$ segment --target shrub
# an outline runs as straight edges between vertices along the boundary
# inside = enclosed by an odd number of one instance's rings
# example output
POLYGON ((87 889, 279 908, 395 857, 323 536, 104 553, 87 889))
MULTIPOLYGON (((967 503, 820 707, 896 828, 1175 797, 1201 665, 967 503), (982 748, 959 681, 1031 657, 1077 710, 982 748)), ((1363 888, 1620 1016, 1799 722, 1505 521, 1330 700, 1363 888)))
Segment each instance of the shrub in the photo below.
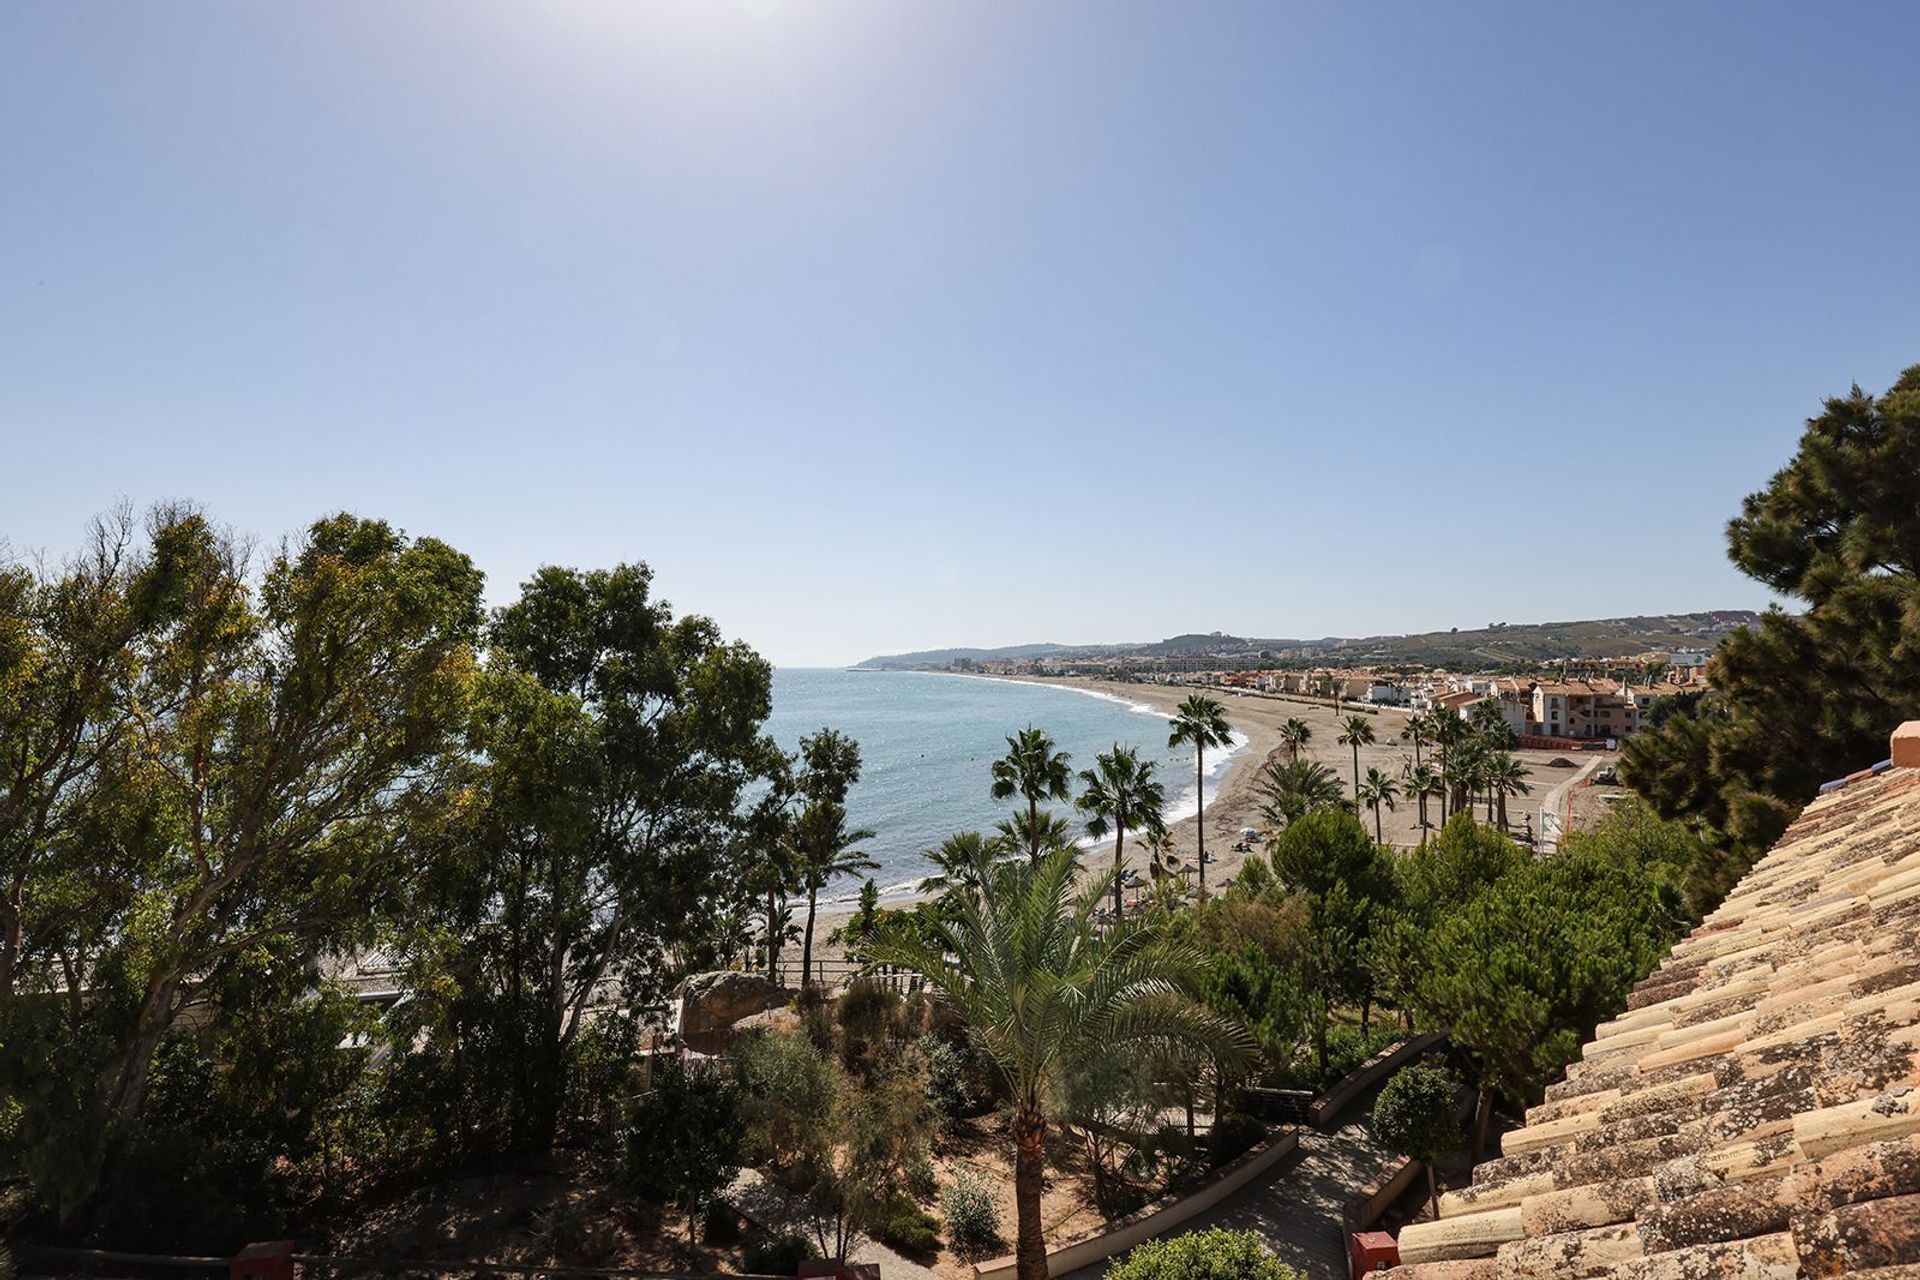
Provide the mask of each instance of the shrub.
POLYGON ((1217 1228, 1149 1241, 1135 1247, 1107 1271, 1107 1280, 1304 1280, 1301 1273, 1281 1262, 1254 1231, 1233 1231, 1217 1228))
POLYGON ((978 1113, 986 1103, 986 1091, 976 1064, 964 1050, 930 1033, 919 1038, 918 1043, 928 1067, 927 1094, 945 1115, 961 1117, 978 1113))
POLYGON ((939 1242, 939 1222, 915 1203, 903 1196, 896 1198, 880 1215, 872 1233, 882 1242, 906 1253, 924 1255, 933 1253, 939 1242))
POLYGON ((1267 1126, 1255 1117, 1239 1112, 1231 1112, 1219 1118, 1214 1125, 1208 1138, 1207 1161, 1209 1166, 1215 1168, 1222 1166, 1250 1149, 1267 1136, 1267 1126))
POLYGON ((962 1257, 978 1257, 991 1252, 1002 1244, 998 1210, 992 1190, 986 1180, 974 1171, 962 1168, 942 1192, 942 1216, 946 1225, 949 1245, 962 1257))
POLYGON ((907 1164, 905 1184, 908 1191, 916 1200, 923 1201, 931 1199, 938 1194, 938 1185, 933 1164, 926 1154, 922 1153, 907 1164))
POLYGON ((800 1263, 820 1256, 815 1244, 805 1236, 796 1234, 784 1234, 754 1240, 748 1244, 743 1252, 743 1267, 748 1273, 771 1275, 791 1275, 798 1271, 800 1263))
POLYGON ((741 1240, 741 1218, 733 1204, 724 1197, 716 1197, 706 1204, 703 1214, 701 1230, 701 1238, 704 1243, 715 1245, 730 1245, 741 1240))

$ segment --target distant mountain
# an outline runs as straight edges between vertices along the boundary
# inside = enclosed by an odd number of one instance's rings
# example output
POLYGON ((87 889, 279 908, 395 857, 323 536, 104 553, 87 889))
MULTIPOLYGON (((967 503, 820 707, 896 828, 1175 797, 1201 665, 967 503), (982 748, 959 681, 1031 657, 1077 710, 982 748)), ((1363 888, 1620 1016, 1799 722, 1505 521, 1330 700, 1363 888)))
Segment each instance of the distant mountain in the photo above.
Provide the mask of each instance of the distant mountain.
POLYGON ((1051 643, 1042 643, 994 648, 947 648, 873 657, 856 665, 855 669, 898 670, 945 668, 960 660, 976 662, 1017 660, 1051 656, 1070 651, 1070 647, 1051 643))
POLYGON ((1254 661, 1288 664, 1319 662, 1347 665, 1419 665, 1471 670, 1541 663, 1561 659, 1595 659, 1628 656, 1652 650, 1709 650, 1730 632, 1759 621, 1751 610, 1717 610, 1694 613, 1524 624, 1492 623, 1481 629, 1439 631, 1407 635, 1308 640, 1241 637, 1219 632, 1182 634, 1158 642, 1076 646, 1042 644, 987 648, 951 648, 875 657, 858 664, 861 669, 946 669, 961 660, 972 663, 1046 658, 1083 661, 1110 659, 1202 659, 1213 656, 1242 666, 1254 661))

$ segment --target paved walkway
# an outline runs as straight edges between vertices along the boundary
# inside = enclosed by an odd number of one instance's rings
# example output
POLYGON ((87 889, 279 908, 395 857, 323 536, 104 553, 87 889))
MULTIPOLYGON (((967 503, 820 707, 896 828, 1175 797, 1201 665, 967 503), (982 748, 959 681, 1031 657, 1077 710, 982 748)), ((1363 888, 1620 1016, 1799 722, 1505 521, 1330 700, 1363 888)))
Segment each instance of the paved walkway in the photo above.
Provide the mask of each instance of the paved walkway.
MULTIPOLYGON (((786 1199, 755 1170, 745 1168, 725 1194, 745 1218, 771 1231, 809 1234, 802 1225, 788 1217, 786 1199)), ((862 1237, 850 1254, 848 1261, 880 1263, 883 1280, 941 1280, 934 1271, 904 1257, 880 1242, 862 1237)))
MULTIPOLYGON (((1284 1262, 1304 1272, 1312 1280, 1344 1280, 1349 1271, 1341 1216, 1348 1198, 1384 1168, 1393 1157, 1373 1144, 1367 1121, 1372 1102, 1369 1097, 1349 1110, 1347 1123, 1327 1134, 1303 1129, 1298 1152, 1211 1210, 1184 1222, 1173 1234, 1216 1227, 1257 1231, 1284 1262)), ((1072 1272, 1067 1280, 1097 1280, 1106 1273, 1106 1262, 1072 1272)))

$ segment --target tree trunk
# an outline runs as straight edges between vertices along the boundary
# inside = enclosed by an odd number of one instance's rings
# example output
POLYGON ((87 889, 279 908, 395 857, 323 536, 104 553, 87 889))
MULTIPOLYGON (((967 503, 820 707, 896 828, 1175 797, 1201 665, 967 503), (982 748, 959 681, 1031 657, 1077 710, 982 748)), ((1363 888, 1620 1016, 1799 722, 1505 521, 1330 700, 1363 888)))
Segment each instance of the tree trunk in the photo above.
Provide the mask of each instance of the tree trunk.
POLYGON ((1426 1174, 1429 1192, 1429 1197, 1434 1219, 1438 1221, 1439 1215, 1437 1181, 1433 1160, 1427 1161, 1426 1174))
POLYGON ((1206 859, 1204 825, 1204 744, 1196 742, 1196 816, 1197 862, 1199 870, 1199 897, 1204 900, 1206 896, 1206 859))
POLYGON ((1039 832, 1037 822, 1037 798, 1029 796, 1029 827, 1028 834, 1030 865, 1036 867, 1040 859, 1039 840, 1039 832))
POLYGON ((1506 795, 1503 791, 1498 794, 1498 822, 1503 832, 1508 829, 1508 818, 1506 804, 1506 795))
POLYGON ((1376 844, 1383 843, 1381 816, 1381 806, 1377 803, 1373 805, 1373 810, 1376 823, 1376 844))
POLYGON ((1044 1183, 1044 1143, 1046 1123, 1043 1116, 1029 1105, 1023 1105, 1015 1114, 1012 1124, 1016 1153, 1015 1182, 1017 1227, 1016 1274, 1019 1280, 1049 1280, 1042 1220, 1042 1198, 1044 1183))
POLYGON ((1356 740, 1352 743, 1353 781, 1354 792, 1357 800, 1359 793, 1358 757, 1358 741, 1356 740))
POLYGON ((1489 1086, 1483 1086, 1479 1092, 1471 1138, 1471 1159, 1477 1164, 1482 1157, 1490 1124, 1495 1091, 1489 1086))
POLYGON ((808 907, 803 946, 803 961, 801 991, 805 991, 811 984, 811 958, 814 930, 817 883, 810 879, 808 889, 808 907))
POLYGON ((1123 824, 1116 822, 1116 841, 1114 863, 1114 879, 1113 890, 1114 912, 1116 927, 1123 917, 1123 897, 1121 881, 1123 870, 1123 850, 1125 829, 1123 824))

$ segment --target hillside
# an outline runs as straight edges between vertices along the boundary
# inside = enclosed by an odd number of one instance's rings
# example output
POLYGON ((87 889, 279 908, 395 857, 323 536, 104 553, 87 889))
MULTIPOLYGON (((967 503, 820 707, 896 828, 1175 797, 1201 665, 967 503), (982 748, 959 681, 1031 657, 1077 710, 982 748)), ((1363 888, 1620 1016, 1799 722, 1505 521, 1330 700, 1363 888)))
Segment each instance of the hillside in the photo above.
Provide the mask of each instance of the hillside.
POLYGON ((1216 657, 1241 665, 1255 660, 1274 664, 1411 665, 1472 669, 1535 664, 1561 659, 1596 659, 1634 655, 1652 650, 1710 650, 1731 631, 1759 620, 1751 610, 1716 610, 1693 613, 1523 624, 1496 623, 1480 629, 1439 631, 1407 635, 1309 640, 1242 637, 1224 633, 1188 633, 1152 643, 1073 646, 1042 644, 988 648, 951 648, 872 657, 857 665, 862 669, 944 669, 961 660, 977 663, 1043 658, 1069 660, 1201 658, 1216 657))

